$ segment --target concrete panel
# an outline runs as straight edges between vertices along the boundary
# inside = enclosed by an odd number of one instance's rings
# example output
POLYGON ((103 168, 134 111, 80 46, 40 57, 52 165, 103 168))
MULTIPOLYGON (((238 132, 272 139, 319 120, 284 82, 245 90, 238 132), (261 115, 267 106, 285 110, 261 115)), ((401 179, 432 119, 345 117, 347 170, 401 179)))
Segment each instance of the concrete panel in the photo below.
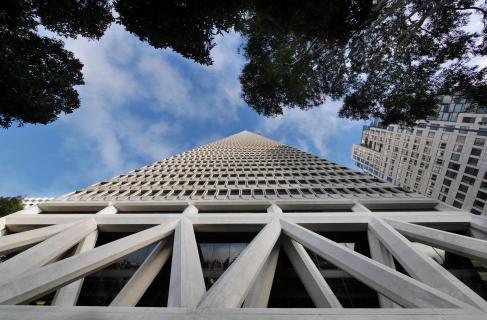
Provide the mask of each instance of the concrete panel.
POLYGON ((287 237, 283 237, 283 247, 289 259, 316 307, 321 308, 341 308, 342 306, 316 266, 302 245, 293 240, 292 240, 287 237))
POLYGON ((172 250, 172 241, 161 240, 147 257, 143 263, 121 290, 110 304, 110 306, 135 306, 163 267, 169 258, 172 250))
MULTIPOLYGON (((395 269, 394 261, 392 256, 390 252, 383 246, 377 238, 372 232, 368 231, 367 233, 369 245, 370 250, 372 259, 381 263, 393 269, 395 269)), ((382 308, 398 308, 401 307, 383 295, 379 293, 379 301, 382 308)))
POLYGON ((424 255, 417 249, 403 236, 391 226, 380 219, 374 219, 369 225, 369 229, 394 256, 399 262, 413 278, 421 281, 451 296, 477 307, 486 310, 486 302, 462 282, 432 259, 424 255))
POLYGON ((204 309, 207 308, 236 308, 241 306, 244 300, 254 283, 267 258, 270 254, 279 237, 281 230, 279 219, 275 219, 264 227, 254 239, 210 289, 203 298, 198 308, 204 309))
POLYGON ((15 304, 27 301, 63 286, 69 283, 101 269, 117 260, 150 244, 160 240, 172 234, 177 221, 164 225, 159 225, 101 246, 80 254, 48 265, 31 271, 27 273, 11 279, 0 285, 0 304, 15 304))
POLYGON ((407 238, 411 240, 416 241, 466 257, 477 260, 487 265, 487 242, 483 240, 473 238, 435 229, 389 219, 385 221, 407 238))
POLYGON ((0 283, 2 283, 29 270, 35 269, 44 265, 54 260, 79 242, 90 233, 96 230, 97 226, 94 219, 88 219, 72 225, 63 231, 24 251, 11 258, 0 265, 0 283))
POLYGON ((280 246, 278 242, 272 250, 264 266, 260 272, 251 290, 248 294, 244 302, 243 307, 248 308, 266 308, 268 303, 273 282, 279 254, 280 246))
POLYGON ((73 224, 73 221, 68 223, 58 224, 46 227, 39 228, 31 230, 13 234, 2 236, 0 239, 0 254, 7 254, 11 252, 19 251, 34 244, 42 241, 64 230, 73 224))
POLYGON ((187 218, 182 218, 175 230, 172 261, 168 303, 168 307, 186 307, 195 308, 206 291, 196 240, 192 224, 187 218))
MULTIPOLYGON (((57 291, 51 305, 62 306, 75 306, 83 283, 83 279, 80 279, 61 288, 57 291)), ((98 235, 98 231, 96 230, 86 236, 78 245, 76 250, 75 255, 91 250, 95 247, 98 235)))
POLYGON ((402 306, 412 308, 416 307, 423 308, 453 308, 457 307, 466 308, 472 308, 471 306, 440 291, 389 268, 378 262, 357 253, 311 231, 297 225, 281 219, 281 223, 284 233, 322 257, 353 276, 373 289, 384 295, 402 306))

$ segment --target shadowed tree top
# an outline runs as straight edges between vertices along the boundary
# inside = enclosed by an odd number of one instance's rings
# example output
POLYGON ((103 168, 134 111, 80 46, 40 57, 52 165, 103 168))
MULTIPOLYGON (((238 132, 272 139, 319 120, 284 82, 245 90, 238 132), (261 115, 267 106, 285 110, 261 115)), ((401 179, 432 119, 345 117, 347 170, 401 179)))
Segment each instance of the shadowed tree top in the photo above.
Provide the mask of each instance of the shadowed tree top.
POLYGON ((219 1, 167 1, 162 4, 158 1, 116 0, 114 5, 120 15, 119 22, 129 30, 158 48, 171 48, 186 57, 203 64, 211 63, 210 50, 214 47, 214 35, 234 29, 242 34, 244 41, 242 51, 247 60, 240 77, 243 99, 260 114, 271 116, 282 114, 285 108, 307 109, 321 105, 329 98, 344 101, 339 116, 357 119, 379 118, 385 123, 400 123, 409 125, 436 113, 437 97, 442 94, 460 93, 482 104, 487 104, 487 69, 473 64, 473 57, 487 55, 487 1, 455 0, 421 1, 417 0, 309 1, 285 0, 281 1, 243 0, 224 4, 219 1), (484 29, 473 33, 466 27, 474 18, 479 20, 484 29))
POLYGON ((19 211, 23 209, 22 197, 18 196, 16 197, 0 197, 0 217, 19 211))
MULTIPOLYGON (((157 48, 170 48, 187 58, 205 65, 212 64, 211 50, 215 45, 215 35, 234 30, 242 35, 242 52, 247 61, 240 75, 243 99, 260 114, 271 116, 281 115, 286 108, 308 109, 319 106, 329 99, 343 101, 339 116, 355 119, 379 118, 384 123, 399 123, 410 125, 435 113, 440 94, 461 94, 487 106, 487 68, 475 64, 476 58, 487 56, 487 0, 439 0, 435 1, 405 0, 281 0, 193 1, 115 0, 116 21, 142 40, 157 48), (471 32, 474 19, 481 30, 471 32)), ((73 87, 83 83, 80 62, 64 49, 62 42, 38 35, 34 29, 40 25, 63 36, 99 38, 114 18, 108 0, 28 0, 22 1, 6 0, 0 3, 0 48, 5 54, 0 57, 0 125, 7 127, 13 122, 46 123, 54 120, 62 112, 70 112, 79 106, 78 94, 73 87)))
POLYGON ((108 1, 100 0, 30 0, 26 1, 12 0, 2 0, 0 6, 0 126, 6 128, 15 123, 21 126, 25 123, 40 124, 46 124, 57 119, 61 112, 69 113, 80 106, 78 94, 74 86, 84 84, 81 70, 83 66, 79 60, 70 52, 64 49, 63 41, 43 36, 38 33, 36 28, 41 26, 62 36, 73 37, 80 36, 97 39, 103 35, 106 29, 113 19, 108 1))

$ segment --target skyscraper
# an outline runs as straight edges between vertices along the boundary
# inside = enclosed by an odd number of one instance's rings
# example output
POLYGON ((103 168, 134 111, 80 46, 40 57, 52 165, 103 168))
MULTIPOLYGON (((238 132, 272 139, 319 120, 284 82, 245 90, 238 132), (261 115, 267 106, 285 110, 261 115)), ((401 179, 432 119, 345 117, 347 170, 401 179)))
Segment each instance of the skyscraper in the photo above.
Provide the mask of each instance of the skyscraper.
POLYGON ((484 319, 487 315, 485 266, 487 262, 487 220, 414 193, 408 193, 376 179, 249 132, 242 132, 50 201, 40 203, 6 217, 0 242, 0 303, 0 319, 159 319, 296 318, 405 319, 457 318, 484 319))
POLYGON ((420 193, 447 203, 461 209, 477 214, 487 214, 487 108, 476 105, 462 97, 442 96, 438 116, 427 121, 420 121, 416 127, 410 129, 401 127, 397 125, 391 125, 386 128, 381 127, 376 124, 364 129, 361 143, 353 146, 352 157, 357 166, 376 177, 389 181, 395 185, 411 191, 420 193))

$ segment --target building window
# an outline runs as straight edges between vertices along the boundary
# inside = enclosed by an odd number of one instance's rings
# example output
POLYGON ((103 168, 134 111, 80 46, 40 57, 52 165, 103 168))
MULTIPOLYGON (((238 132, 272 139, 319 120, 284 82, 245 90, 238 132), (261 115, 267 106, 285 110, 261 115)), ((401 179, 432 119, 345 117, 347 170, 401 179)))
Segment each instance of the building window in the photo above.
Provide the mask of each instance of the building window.
POLYGON ((455 179, 457 175, 457 173, 449 170, 447 170, 445 176, 450 178, 455 179))
POLYGON ((465 195, 459 192, 456 194, 456 199, 460 200, 461 201, 465 200, 465 195))
POLYGON ((465 183, 469 184, 470 185, 474 185, 475 181, 475 179, 467 176, 463 176, 462 178, 462 182, 465 183))
POLYGON ((471 167, 467 166, 465 169, 465 173, 473 176, 477 176, 477 175, 479 171, 478 169, 471 167))
POLYGON ((448 186, 450 186, 452 182, 452 180, 446 179, 447 178, 444 179, 442 184, 448 186))
POLYGON ((482 149, 476 148, 472 148, 471 153, 471 155, 478 156, 480 156, 482 152, 482 149))
POLYGON ((453 204, 454 207, 461 209, 462 207, 462 203, 458 201, 454 201, 453 204))
POLYGON ((451 160, 455 161, 459 161, 460 157, 460 154, 456 153, 452 153, 451 158, 451 160))
POLYGON ((477 198, 478 198, 482 200, 487 200, 487 193, 482 191, 479 191, 477 194, 477 198))
POLYGON ((476 166, 478 163, 478 159, 476 158, 471 157, 469 158, 467 163, 470 165, 472 165, 476 166))
POLYGON ((475 200, 473 204, 473 207, 477 208, 481 210, 482 210, 485 204, 482 202, 478 200, 475 200))
POLYGON ((456 163, 450 162, 448 168, 454 170, 458 171, 460 167, 460 165, 456 163))
POLYGON ((474 142, 474 145, 477 146, 484 146, 485 142, 485 138, 476 138, 474 142))

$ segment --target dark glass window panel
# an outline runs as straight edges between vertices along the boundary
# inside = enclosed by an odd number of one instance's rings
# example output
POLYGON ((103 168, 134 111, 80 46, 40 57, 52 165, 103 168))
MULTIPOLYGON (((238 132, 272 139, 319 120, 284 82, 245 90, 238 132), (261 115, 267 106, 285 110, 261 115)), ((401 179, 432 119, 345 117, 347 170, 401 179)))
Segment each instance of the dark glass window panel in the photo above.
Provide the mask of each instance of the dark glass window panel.
MULTIPOLYGON (((487 281, 480 276, 479 272, 485 273, 486 269, 485 267, 478 263, 469 259, 450 252, 441 250, 436 248, 431 247, 429 251, 436 255, 432 257, 437 262, 461 281, 480 296, 485 299, 487 299, 487 281)), ((459 234, 464 235, 463 233, 459 232, 459 234)))
POLYGON ((171 265, 171 259, 168 259, 163 267, 151 284, 139 301, 136 306, 139 307, 167 307, 168 296, 169 292, 169 288, 171 265))
MULTIPOLYGON (((153 249, 155 244, 150 245, 142 248, 110 265, 103 269, 91 274, 84 279, 77 304, 79 306, 108 306, 118 293, 123 287, 153 249)), ((124 237, 130 235, 129 233, 107 233, 99 233, 96 245, 97 247, 102 245, 124 237)))
POLYGON ((237 232, 233 233, 227 232, 215 233, 197 232, 196 237, 206 287, 208 290, 228 268, 253 239, 257 233, 237 232))
MULTIPOLYGON (((308 250, 310 256, 325 278, 330 287, 344 308, 380 308, 377 292, 358 280, 354 278, 328 261, 320 257, 314 253, 308 250)), ((319 234, 369 258, 370 252, 367 238, 365 232, 328 232, 319 234)))
POLYGON ((315 306, 301 281, 284 251, 285 250, 281 250, 277 263, 276 269, 268 303, 268 308, 314 308, 315 306))

